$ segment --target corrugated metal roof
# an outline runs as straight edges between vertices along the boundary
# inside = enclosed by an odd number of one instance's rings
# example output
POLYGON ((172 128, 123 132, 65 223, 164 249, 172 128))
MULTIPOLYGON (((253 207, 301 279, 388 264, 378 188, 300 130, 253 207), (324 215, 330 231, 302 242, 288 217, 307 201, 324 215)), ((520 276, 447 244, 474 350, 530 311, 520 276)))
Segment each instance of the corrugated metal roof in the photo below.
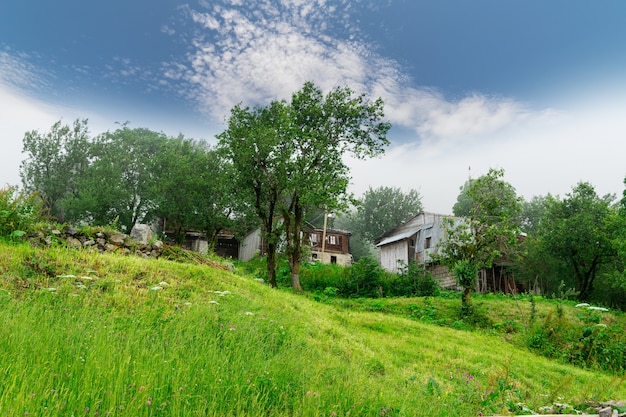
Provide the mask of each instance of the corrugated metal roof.
POLYGON ((413 235, 418 231, 423 228, 421 225, 404 231, 398 234, 390 236, 386 238, 379 242, 376 246, 381 246, 401 240, 405 239, 413 235))

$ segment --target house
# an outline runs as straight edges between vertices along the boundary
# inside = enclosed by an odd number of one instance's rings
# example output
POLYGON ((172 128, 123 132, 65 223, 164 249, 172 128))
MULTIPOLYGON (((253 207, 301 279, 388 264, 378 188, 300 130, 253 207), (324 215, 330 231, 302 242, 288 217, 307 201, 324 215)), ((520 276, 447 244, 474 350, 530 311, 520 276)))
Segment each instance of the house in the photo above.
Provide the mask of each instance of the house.
POLYGON ((349 266, 354 262, 350 250, 350 239, 351 233, 336 229, 324 229, 316 228, 308 223, 303 233, 303 245, 308 246, 311 252, 310 256, 312 261, 319 261, 326 264, 336 264, 344 266, 349 266))
POLYGON ((457 217, 427 212, 420 213, 380 236, 375 242, 378 252, 379 261, 383 269, 398 274, 403 264, 408 264, 414 260, 425 267, 439 283, 441 287, 449 289, 457 289, 456 281, 448 268, 433 260, 433 256, 438 254, 438 245, 445 237, 445 220, 462 221, 457 217))
MULTIPOLYGON (((439 283, 442 288, 449 289, 459 289, 454 277, 447 267, 432 258, 439 253, 439 246, 446 238, 446 226, 449 221, 456 222, 464 222, 463 218, 452 216, 425 212, 421 212, 393 229, 385 233, 375 241, 381 266, 391 272, 399 272, 402 264, 407 264, 413 259, 424 267, 439 283)), ((479 273, 476 291, 483 292, 519 293, 524 291, 524 287, 516 281, 514 275, 510 270, 511 262, 505 255, 496 260, 490 268, 483 268, 479 273)), ((520 240, 525 237, 520 233, 520 240)))
MULTIPOLYGON (((352 256, 350 252, 350 239, 351 233, 342 230, 330 229, 323 230, 315 227, 307 223, 302 231, 303 247, 310 249, 309 260, 332 264, 347 266, 352 264, 352 256), (321 244, 325 233, 325 245, 321 244)), ((239 245, 239 259, 243 261, 247 261, 253 258, 255 254, 263 253, 263 240, 260 227, 245 235, 239 245)))

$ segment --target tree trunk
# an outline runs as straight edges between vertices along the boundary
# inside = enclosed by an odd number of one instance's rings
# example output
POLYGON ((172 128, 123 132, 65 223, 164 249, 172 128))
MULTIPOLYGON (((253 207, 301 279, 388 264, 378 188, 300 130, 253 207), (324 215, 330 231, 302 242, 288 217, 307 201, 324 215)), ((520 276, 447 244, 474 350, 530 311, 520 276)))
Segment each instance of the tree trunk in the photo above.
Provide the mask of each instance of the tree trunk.
POLYGON ((267 246, 266 262, 267 272, 267 278, 269 283, 272 288, 277 288, 276 273, 277 266, 276 265, 276 245, 272 243, 268 243, 267 246))
POLYGON ((301 286, 299 277, 300 267, 300 262, 295 263, 297 264, 290 265, 291 267, 291 276, 293 292, 296 293, 302 293, 303 291, 302 287, 301 286))
POLYGON ((471 311, 471 288, 467 287, 463 289, 462 297, 462 301, 461 312, 462 316, 466 316, 470 315, 471 311))

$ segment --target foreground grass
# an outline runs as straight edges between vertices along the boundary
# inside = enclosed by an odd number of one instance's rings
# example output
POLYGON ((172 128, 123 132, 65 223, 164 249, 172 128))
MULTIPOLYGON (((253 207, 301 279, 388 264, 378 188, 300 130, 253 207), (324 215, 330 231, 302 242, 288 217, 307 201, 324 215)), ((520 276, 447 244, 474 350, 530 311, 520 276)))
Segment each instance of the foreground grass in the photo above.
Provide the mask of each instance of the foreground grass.
POLYGON ((0 244, 0 378, 0 416, 260 416, 345 416, 394 415, 464 416, 501 413, 516 413, 564 402, 579 408, 597 401, 626 398, 626 384, 620 378, 560 364, 511 346, 497 337, 456 330, 384 314, 341 309, 268 288, 247 277, 236 276, 224 270, 160 260, 148 260, 54 248, 46 250, 0 244))

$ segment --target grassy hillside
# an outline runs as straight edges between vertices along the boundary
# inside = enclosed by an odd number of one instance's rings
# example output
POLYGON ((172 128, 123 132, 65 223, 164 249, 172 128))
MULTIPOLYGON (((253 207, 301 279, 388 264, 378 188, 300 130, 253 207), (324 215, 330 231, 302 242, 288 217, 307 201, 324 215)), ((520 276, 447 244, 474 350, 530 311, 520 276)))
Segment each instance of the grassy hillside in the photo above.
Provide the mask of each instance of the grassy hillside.
MULTIPOLYGON (((540 357, 506 342, 499 334, 492 335, 444 327, 396 315, 326 304, 270 288, 250 278, 215 267, 68 250, 63 248, 37 249, 26 245, 12 246, 0 243, 0 373, 0 416, 296 416, 374 416, 460 416, 519 413, 565 403, 580 409, 603 400, 626 398, 626 384, 623 377, 587 371, 540 357)), ((437 307, 436 297, 428 302, 437 307)))

